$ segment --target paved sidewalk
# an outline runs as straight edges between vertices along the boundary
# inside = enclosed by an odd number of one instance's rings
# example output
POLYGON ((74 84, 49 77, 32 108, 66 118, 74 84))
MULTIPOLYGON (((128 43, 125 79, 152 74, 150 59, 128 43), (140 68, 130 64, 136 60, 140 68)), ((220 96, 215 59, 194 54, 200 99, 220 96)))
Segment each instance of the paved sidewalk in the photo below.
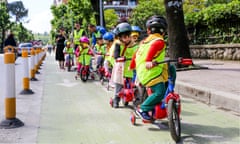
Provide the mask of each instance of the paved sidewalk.
POLYGON ((194 64, 200 65, 209 68, 207 69, 192 70, 186 71, 181 71, 177 72, 176 90, 183 96, 189 97, 205 103, 211 105, 213 105, 221 109, 233 111, 240 115, 240 61, 231 61, 209 60, 194 60, 194 64))

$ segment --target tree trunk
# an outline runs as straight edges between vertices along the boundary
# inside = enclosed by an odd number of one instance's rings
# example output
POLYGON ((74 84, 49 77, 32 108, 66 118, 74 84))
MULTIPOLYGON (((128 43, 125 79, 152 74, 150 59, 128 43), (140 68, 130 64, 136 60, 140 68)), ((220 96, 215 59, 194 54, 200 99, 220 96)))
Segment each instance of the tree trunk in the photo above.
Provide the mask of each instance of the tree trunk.
POLYGON ((187 58, 191 58, 189 46, 189 42, 188 40, 187 33, 184 22, 184 17, 182 4, 183 4, 182 0, 164 0, 165 7, 166 11, 168 27, 168 33, 169 51, 169 55, 171 59, 175 59, 180 57, 187 58))

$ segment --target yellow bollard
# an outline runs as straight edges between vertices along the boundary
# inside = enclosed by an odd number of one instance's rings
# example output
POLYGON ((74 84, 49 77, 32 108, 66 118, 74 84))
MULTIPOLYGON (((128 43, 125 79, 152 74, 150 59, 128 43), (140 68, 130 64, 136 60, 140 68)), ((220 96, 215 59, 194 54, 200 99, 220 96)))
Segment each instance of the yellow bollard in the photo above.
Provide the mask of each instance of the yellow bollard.
POLYGON ((20 127, 24 125, 23 121, 22 123, 17 117, 16 119, 16 98, 15 79, 15 55, 13 52, 14 48, 12 46, 8 46, 4 48, 5 53, 4 54, 5 80, 5 87, 4 91, 5 101, 5 120, 3 120, 0 124, 0 128, 4 128, 7 129, 20 127), (9 51, 9 49, 12 49, 12 51, 9 51))
POLYGON ((23 49, 22 52, 23 68, 24 75, 23 78, 23 90, 19 93, 21 94, 25 94, 23 95, 27 94, 31 94, 35 93, 29 88, 30 86, 29 77, 29 73, 28 58, 28 51, 25 49, 23 49))
POLYGON ((35 51, 33 47, 31 50, 30 64, 30 80, 33 81, 37 81, 37 78, 35 78, 35 51))
POLYGON ((34 49, 35 53, 35 57, 34 55, 35 59, 35 74, 40 74, 40 72, 38 70, 38 50, 36 49, 34 49))

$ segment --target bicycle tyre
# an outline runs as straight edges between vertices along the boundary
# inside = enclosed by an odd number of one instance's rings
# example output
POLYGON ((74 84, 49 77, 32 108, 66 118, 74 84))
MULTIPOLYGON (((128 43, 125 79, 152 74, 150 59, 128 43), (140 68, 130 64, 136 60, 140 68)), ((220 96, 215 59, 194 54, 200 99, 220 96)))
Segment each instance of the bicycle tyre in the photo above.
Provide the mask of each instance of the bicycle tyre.
POLYGON ((88 78, 89 74, 87 69, 83 67, 83 68, 80 69, 80 77, 83 82, 86 82, 88 78))
POLYGON ((177 109, 175 102, 173 99, 170 99, 168 102, 168 108, 167 106, 168 114, 168 122, 171 135, 171 136, 174 140, 175 142, 179 142, 181 138, 181 129, 180 120, 177 109))

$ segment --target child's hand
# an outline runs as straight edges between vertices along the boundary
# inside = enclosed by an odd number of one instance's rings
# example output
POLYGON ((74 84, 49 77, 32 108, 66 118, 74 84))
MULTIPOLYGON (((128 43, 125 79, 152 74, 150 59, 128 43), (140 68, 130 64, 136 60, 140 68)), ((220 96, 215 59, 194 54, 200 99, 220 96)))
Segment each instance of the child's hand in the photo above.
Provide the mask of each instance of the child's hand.
POLYGON ((150 68, 154 67, 154 65, 152 61, 148 62, 146 62, 146 68, 148 69, 152 69, 150 68))

